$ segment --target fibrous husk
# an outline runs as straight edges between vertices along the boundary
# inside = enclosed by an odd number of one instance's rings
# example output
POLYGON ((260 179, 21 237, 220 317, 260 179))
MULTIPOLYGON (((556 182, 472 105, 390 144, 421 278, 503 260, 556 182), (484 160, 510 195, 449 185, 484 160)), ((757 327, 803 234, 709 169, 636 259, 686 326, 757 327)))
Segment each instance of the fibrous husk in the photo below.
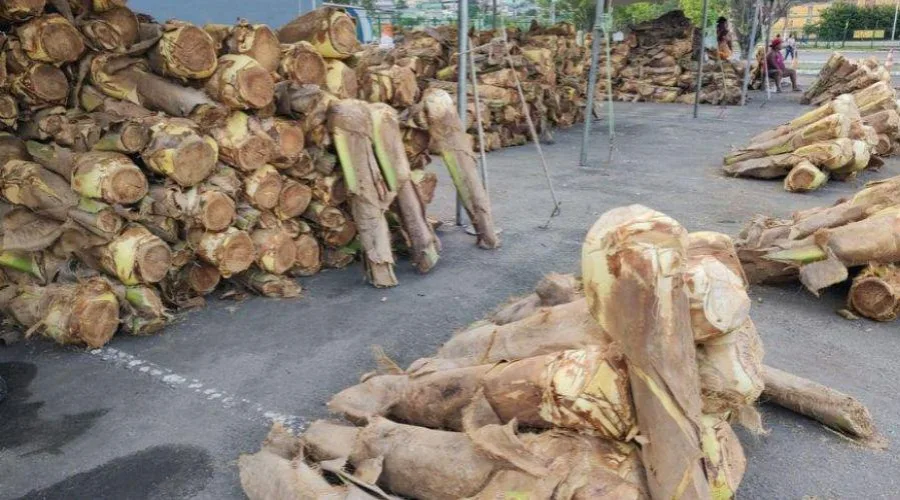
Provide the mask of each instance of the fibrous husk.
POLYGON ((329 110, 328 125, 334 139, 348 191, 351 195, 350 204, 362 248, 366 273, 370 283, 377 287, 390 287, 398 284, 393 270, 394 263, 389 230, 385 216, 385 212, 395 197, 395 193, 389 189, 379 169, 372 145, 372 120, 365 101, 346 99, 332 104, 329 110))
POLYGON ((688 497, 706 498, 711 494, 701 461, 701 397, 694 342, 690 330, 689 301, 684 289, 682 274, 686 263, 687 233, 676 221, 638 204, 611 210, 601 216, 587 235, 582 254, 582 271, 587 302, 593 316, 604 330, 621 344, 628 363, 629 376, 641 434, 646 439, 641 448, 642 461, 646 467, 650 494, 661 498, 688 497), (647 317, 657 319, 653 322, 644 321, 647 317))
POLYGON ((89 198, 99 199, 111 204, 132 204, 138 201, 148 193, 148 182, 142 171, 132 162, 130 158, 121 153, 97 151, 80 154, 75 159, 71 176, 71 184, 74 191, 89 198))

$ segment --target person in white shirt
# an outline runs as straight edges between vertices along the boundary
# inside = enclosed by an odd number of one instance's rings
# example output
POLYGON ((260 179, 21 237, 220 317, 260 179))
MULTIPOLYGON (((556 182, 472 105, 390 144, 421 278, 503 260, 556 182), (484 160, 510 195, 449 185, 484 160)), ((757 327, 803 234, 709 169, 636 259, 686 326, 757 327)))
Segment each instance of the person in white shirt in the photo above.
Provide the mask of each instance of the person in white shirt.
POLYGON ((785 46, 786 47, 785 54, 785 59, 789 58, 796 59, 796 39, 794 33, 791 33, 786 41, 785 46))

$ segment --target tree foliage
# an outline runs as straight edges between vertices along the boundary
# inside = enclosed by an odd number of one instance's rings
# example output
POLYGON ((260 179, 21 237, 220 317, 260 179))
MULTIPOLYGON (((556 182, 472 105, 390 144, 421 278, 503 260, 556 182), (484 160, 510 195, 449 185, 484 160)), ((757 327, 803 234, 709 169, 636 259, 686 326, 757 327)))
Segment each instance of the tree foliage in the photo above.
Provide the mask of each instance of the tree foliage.
POLYGON ((827 40, 842 40, 852 37, 854 30, 869 30, 880 29, 885 30, 885 35, 889 36, 893 21, 894 9, 893 5, 882 5, 861 7, 854 4, 836 3, 822 11, 820 20, 813 29, 820 38, 827 40))

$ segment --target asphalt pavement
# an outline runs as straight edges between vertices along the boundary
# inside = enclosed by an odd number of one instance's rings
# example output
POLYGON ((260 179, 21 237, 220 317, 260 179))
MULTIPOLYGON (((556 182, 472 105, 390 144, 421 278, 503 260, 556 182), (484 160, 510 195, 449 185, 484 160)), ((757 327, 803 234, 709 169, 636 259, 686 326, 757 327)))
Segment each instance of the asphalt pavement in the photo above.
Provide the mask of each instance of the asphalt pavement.
MULTIPOLYGON (((94 351, 59 347, 38 339, 0 349, 0 375, 8 380, 10 394, 0 407, 0 498, 69 499, 183 498, 218 499, 242 498, 235 461, 240 453, 256 451, 273 419, 301 430, 310 420, 327 416, 326 400, 374 367, 370 347, 378 344, 403 366, 432 352, 455 331, 480 318, 511 295, 526 293, 545 272, 577 272, 582 238, 600 213, 617 206, 639 202, 674 216, 690 230, 715 230, 734 235, 756 213, 788 216, 793 210, 826 205, 857 190, 863 182, 900 174, 900 161, 891 158, 879 172, 865 172, 857 182, 830 182, 822 190, 806 195, 786 193, 779 182, 725 178, 719 170, 723 153, 766 128, 784 122, 804 111, 795 92, 777 95, 763 107, 764 97, 757 93, 747 108, 703 106, 699 120, 690 118, 691 106, 616 103, 616 136, 610 164, 605 122, 596 124, 591 134, 589 168, 578 168, 581 127, 556 133, 556 143, 544 148, 563 211, 543 229, 553 206, 533 146, 510 148, 489 154, 490 190, 497 224, 503 228, 504 247, 494 252, 477 249, 472 238, 453 226, 453 191, 438 161, 430 167, 441 173, 441 183, 430 213, 449 222, 441 234, 444 246, 441 261, 429 276, 416 275, 405 260, 398 263, 399 288, 379 291, 364 285, 359 265, 302 280, 304 297, 290 300, 251 299, 241 302, 213 300, 206 309, 186 314, 158 336, 115 338, 108 348, 94 351)), ((870 407, 879 428, 892 443, 887 452, 864 449, 797 415, 762 404, 766 436, 741 435, 749 461, 740 497, 757 499, 844 498, 900 498, 899 460, 896 443, 900 429, 900 403, 894 385, 900 376, 898 324, 845 320, 833 312, 843 306, 846 289, 830 289, 817 299, 796 283, 779 287, 754 287, 752 315, 764 340, 767 364, 806 376, 854 395, 870 407)))

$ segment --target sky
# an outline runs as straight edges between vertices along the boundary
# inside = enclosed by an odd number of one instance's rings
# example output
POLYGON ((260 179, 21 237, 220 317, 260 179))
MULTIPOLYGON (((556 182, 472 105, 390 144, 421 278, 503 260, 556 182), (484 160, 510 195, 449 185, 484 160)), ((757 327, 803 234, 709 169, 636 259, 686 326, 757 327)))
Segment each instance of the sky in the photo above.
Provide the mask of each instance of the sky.
POLYGON ((212 23, 233 23, 240 17, 256 23, 264 23, 277 28, 293 19, 298 11, 298 0, 129 0, 128 5, 134 11, 150 14, 160 21, 172 18, 177 18, 197 24, 212 23))

